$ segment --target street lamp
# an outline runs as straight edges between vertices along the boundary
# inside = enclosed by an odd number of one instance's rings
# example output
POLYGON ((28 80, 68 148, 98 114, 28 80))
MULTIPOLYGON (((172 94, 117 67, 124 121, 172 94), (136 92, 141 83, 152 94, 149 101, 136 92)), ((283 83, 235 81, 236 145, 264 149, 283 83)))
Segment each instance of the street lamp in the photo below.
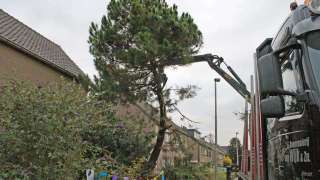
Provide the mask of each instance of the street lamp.
POLYGON ((239 166, 239 152, 238 145, 239 147, 238 142, 238 138, 237 137, 239 133, 237 131, 236 133, 236 163, 238 168, 239 166))
POLYGON ((217 128, 217 83, 221 81, 220 80, 219 78, 215 78, 214 80, 215 84, 214 82, 215 90, 215 153, 214 151, 215 155, 213 156, 215 156, 214 161, 215 161, 214 165, 215 163, 215 179, 217 179, 217 148, 218 144, 217 139, 218 141, 217 128))

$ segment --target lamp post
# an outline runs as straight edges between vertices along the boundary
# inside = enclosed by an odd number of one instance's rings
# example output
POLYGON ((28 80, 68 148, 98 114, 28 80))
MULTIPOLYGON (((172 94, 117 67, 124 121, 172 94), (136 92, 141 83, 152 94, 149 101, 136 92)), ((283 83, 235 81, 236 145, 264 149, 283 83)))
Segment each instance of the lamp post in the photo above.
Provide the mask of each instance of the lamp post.
POLYGON ((239 166, 239 152, 238 145, 239 147, 238 142, 238 138, 237 137, 239 133, 237 131, 236 133, 236 163, 238 168, 239 166))
POLYGON ((215 78, 214 80, 215 96, 215 146, 214 159, 215 163, 214 161, 215 167, 215 180, 217 179, 217 149, 218 141, 217 143, 218 138, 217 131, 217 83, 221 81, 220 80, 219 78, 215 78))

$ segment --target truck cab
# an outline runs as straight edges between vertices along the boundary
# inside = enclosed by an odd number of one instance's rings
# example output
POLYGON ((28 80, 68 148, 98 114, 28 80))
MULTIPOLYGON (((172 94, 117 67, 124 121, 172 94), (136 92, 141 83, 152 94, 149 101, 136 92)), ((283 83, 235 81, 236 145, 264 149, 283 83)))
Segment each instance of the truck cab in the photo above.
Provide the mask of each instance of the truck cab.
POLYGON ((263 175, 265 179, 275 180, 282 179, 295 180, 320 179, 320 0, 313 0, 309 6, 302 5, 296 8, 288 17, 285 21, 275 37, 266 40, 257 48, 255 56, 256 72, 256 102, 259 106, 259 110, 256 112, 260 114, 263 154, 263 175))

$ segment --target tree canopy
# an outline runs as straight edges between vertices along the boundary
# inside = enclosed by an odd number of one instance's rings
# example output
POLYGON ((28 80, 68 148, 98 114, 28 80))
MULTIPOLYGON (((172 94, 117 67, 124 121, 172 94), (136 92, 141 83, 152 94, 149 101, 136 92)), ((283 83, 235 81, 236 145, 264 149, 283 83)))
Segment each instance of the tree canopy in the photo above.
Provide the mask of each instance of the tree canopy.
MULTIPOLYGON (((89 44, 91 53, 94 57, 94 61, 100 77, 96 84, 105 89, 109 89, 124 93, 129 97, 141 100, 146 100, 154 95, 155 92, 164 88, 167 78, 164 72, 164 68, 169 65, 171 60, 179 59, 183 62, 188 62, 192 55, 197 53, 202 43, 202 36, 190 15, 186 13, 179 14, 175 5, 171 7, 163 0, 112 0, 108 6, 107 16, 103 16, 100 25, 92 23, 90 30, 89 44), (117 83, 110 84, 110 77, 117 83)), ((114 93, 109 96, 115 96, 114 93)))

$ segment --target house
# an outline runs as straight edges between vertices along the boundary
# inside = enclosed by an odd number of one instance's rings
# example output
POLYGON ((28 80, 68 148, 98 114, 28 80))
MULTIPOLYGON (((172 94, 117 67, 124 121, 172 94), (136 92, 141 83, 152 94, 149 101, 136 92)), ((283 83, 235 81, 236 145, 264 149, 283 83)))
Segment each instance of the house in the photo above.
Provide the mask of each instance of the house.
POLYGON ((221 147, 225 152, 229 152, 229 150, 230 146, 221 146, 221 147))
MULTIPOLYGON (((196 165, 201 164, 207 164, 215 162, 215 151, 217 156, 217 164, 223 166, 223 158, 226 153, 220 146, 217 146, 201 137, 201 133, 196 129, 189 129, 185 127, 181 127, 177 125, 172 121, 168 118, 167 122, 170 127, 167 131, 165 136, 164 141, 161 152, 158 159, 157 164, 154 170, 155 175, 159 173, 167 164, 176 165, 178 161, 186 158, 189 162, 196 165)), ((140 119, 139 124, 144 124, 144 126, 154 130, 154 132, 157 133, 159 129, 158 125, 159 123, 157 114, 152 113, 153 109, 150 105, 141 103, 136 106, 131 105, 125 108, 119 108, 118 115, 122 117, 129 117, 133 119, 140 119)))
POLYGON ((170 123, 171 127, 166 134, 164 144, 156 166, 156 171, 160 171, 166 164, 170 164, 174 166, 176 164, 177 160, 185 158, 189 159, 189 162, 196 165, 215 163, 215 155, 217 155, 217 164, 221 166, 223 165, 223 158, 226 153, 221 147, 207 141, 203 138, 201 138, 201 133, 196 129, 189 129, 185 127, 180 127, 173 122, 171 120, 170 123))
POLYGON ((184 128, 188 133, 189 135, 197 139, 200 139, 201 137, 201 133, 196 129, 190 129, 184 128))
POLYGON ((5 80, 10 79, 16 79, 24 81, 30 81, 39 85, 45 84, 51 82, 56 82, 61 81, 61 77, 68 79, 76 79, 80 75, 84 73, 81 70, 62 49, 61 47, 40 34, 4 11, 0 8, 0 85, 4 83, 5 80))
POLYGON ((189 153, 193 155, 192 156, 191 162, 199 164, 212 163, 215 161, 215 155, 217 155, 217 164, 222 165, 223 158, 226 153, 221 148, 219 145, 216 145, 211 142, 206 141, 205 138, 201 137, 201 133, 196 129, 189 129, 185 127, 179 128, 180 128, 179 132, 184 131, 188 133, 182 133, 184 138, 184 144, 186 144, 186 148, 189 153))

